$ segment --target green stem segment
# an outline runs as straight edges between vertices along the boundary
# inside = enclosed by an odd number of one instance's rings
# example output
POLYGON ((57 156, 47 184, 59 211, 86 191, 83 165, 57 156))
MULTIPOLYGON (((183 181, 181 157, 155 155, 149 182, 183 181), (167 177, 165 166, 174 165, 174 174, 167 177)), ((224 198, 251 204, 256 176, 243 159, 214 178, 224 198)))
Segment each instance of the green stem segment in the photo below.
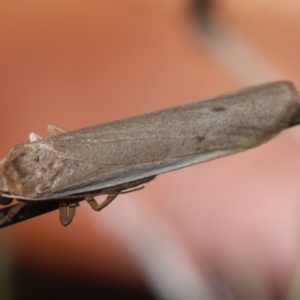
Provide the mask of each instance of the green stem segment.
MULTIPOLYGON (((59 205, 58 201, 46 201, 44 202, 33 202, 33 204, 32 205, 24 206, 19 213, 10 220, 6 221, 4 224, 0 225, 0 228, 2 228, 21 222, 38 216, 58 209, 59 205)), ((1 209, 0 210, 0 219, 1 219, 6 216, 8 212, 13 206, 8 206, 1 209)))
POLYGON ((297 115, 292 119, 292 120, 290 124, 290 127, 300 124, 300 105, 298 111, 297 115))
MULTIPOLYGON (((5 222, 4 224, 0 225, 0 229, 20 222, 33 218, 58 209, 59 207, 59 200, 51 200, 47 201, 44 201, 30 202, 29 205, 24 206, 18 214, 11 219, 5 222)), ((11 205, 0 209, 0 219, 1 219, 7 215, 9 210, 14 206, 17 206, 15 205, 11 205)), ((82 201, 84 199, 79 199, 78 202, 82 201)))

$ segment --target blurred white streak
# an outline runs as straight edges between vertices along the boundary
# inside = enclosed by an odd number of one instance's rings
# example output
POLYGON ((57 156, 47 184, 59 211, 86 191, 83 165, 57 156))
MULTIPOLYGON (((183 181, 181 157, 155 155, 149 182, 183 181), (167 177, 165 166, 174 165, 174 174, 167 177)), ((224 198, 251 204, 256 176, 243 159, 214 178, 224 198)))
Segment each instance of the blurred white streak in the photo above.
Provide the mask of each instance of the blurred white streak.
POLYGON ((134 259, 154 295, 160 299, 171 300, 176 300, 217 299, 212 294, 210 289, 196 264, 191 259, 182 241, 172 226, 146 206, 142 198, 141 193, 134 193, 129 195, 121 195, 118 200, 101 213, 101 217, 89 208, 88 211, 92 220, 98 229, 97 222, 105 223, 117 238, 123 243, 125 247, 134 259))
POLYGON ((248 42, 246 38, 228 26, 220 25, 218 21, 211 17, 206 25, 201 32, 204 33, 207 42, 213 53, 220 62, 227 67, 229 71, 243 83, 247 85, 253 85, 272 81, 281 80, 287 77, 272 65, 248 42))

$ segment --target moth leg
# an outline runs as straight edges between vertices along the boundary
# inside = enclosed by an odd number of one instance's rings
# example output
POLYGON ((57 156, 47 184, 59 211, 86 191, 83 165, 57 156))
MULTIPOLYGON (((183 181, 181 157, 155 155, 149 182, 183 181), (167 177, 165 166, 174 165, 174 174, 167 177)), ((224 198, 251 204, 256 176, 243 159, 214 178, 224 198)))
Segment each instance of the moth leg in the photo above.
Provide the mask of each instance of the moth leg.
POLYGON ((72 221, 75 215, 76 207, 78 204, 74 202, 73 203, 69 203, 66 201, 62 201, 59 205, 59 211, 60 221, 63 226, 65 226, 69 225, 72 221))
POLYGON ((113 193, 109 194, 105 200, 100 204, 98 204, 94 197, 88 196, 84 199, 86 200, 93 210, 98 211, 102 210, 104 208, 112 202, 120 193, 121 192, 116 192, 118 193, 113 193))
POLYGON ((53 125, 51 125, 51 124, 47 126, 47 130, 50 136, 52 136, 57 135, 57 131, 59 133, 66 133, 67 131, 60 127, 53 125))
POLYGON ((32 142, 42 139, 42 137, 38 134, 34 132, 32 132, 29 134, 29 138, 30 142, 32 142))
POLYGON ((0 226, 8 221, 9 221, 19 213, 22 208, 28 204, 28 203, 23 201, 19 201, 18 203, 8 210, 7 215, 0 220, 0 226))

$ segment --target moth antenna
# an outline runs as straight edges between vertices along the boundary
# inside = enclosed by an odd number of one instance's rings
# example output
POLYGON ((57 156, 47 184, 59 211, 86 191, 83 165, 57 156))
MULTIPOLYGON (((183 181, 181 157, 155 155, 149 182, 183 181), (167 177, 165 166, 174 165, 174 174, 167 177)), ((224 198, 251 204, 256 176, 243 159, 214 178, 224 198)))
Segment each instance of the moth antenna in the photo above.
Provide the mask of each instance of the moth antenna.
POLYGON ((140 186, 142 187, 135 188, 120 192, 120 194, 125 194, 137 191, 141 190, 145 188, 145 186, 140 186))

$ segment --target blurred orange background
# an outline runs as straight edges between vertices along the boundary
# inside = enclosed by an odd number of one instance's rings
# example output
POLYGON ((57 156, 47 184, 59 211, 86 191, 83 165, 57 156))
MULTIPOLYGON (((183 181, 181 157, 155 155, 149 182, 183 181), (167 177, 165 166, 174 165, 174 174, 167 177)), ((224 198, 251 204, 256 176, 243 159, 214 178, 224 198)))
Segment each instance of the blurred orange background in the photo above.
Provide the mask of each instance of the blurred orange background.
MULTIPOLYGON (((121 0, 103 1, 4 1, 0 5, 0 104, 1 114, 0 131, 1 141, 0 154, 3 158, 13 145, 27 141, 29 132, 34 131, 47 137, 46 124, 54 124, 70 130, 185 103, 236 89, 257 81, 269 81, 277 78, 291 80, 300 88, 300 40, 298 30, 300 26, 300 1, 276 2, 270 0, 254 1, 225 0, 212 2, 212 10, 208 12, 211 20, 235 36, 240 44, 251 48, 266 65, 266 73, 242 70, 248 79, 242 78, 226 59, 218 54, 223 48, 215 49, 195 10, 195 1, 174 0, 154 1, 121 0)), ((138 289, 148 285, 143 269, 125 241, 119 238, 108 219, 121 215, 128 223, 132 221, 126 207, 129 201, 145 207, 156 218, 166 223, 178 237, 195 269, 206 278, 216 278, 233 289, 239 285, 264 299, 284 299, 291 287, 299 259, 300 167, 299 127, 285 132, 269 143, 251 151, 160 176, 142 191, 121 196, 101 213, 91 212, 85 203, 81 205, 72 224, 64 229, 60 224, 57 211, 0 231, 3 251, 7 250, 14 264, 58 277, 128 286, 138 289)))

